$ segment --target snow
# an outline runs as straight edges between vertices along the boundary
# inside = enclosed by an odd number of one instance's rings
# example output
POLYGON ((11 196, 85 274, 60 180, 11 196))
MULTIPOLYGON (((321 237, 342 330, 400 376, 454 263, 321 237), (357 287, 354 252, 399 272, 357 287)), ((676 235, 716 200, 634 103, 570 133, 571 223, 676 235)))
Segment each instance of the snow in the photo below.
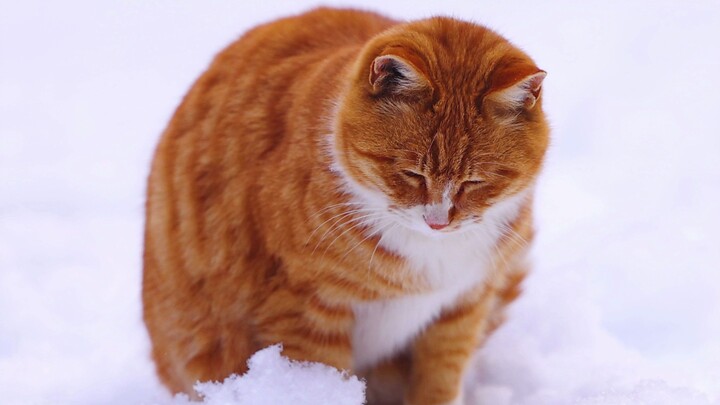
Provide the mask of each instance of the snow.
MULTIPOLYGON (((508 321, 476 356, 466 380, 468 404, 720 404, 720 198, 720 128, 716 102, 720 87, 720 5, 716 1, 548 2, 409 1, 384 2, 373 0, 361 4, 397 17, 418 18, 441 13, 486 23, 522 46, 548 74, 545 84, 545 106, 553 126, 553 142, 537 197, 538 237, 534 252, 535 267, 522 296, 511 309, 508 321)), ((141 320, 140 287, 144 182, 154 144, 179 100, 216 51, 252 25, 309 8, 309 1, 281 1, 250 4, 232 1, 192 2, 187 0, 136 2, 78 0, 67 2, 3 2, 0 6, 0 395, 4 404, 49 403, 95 404, 178 403, 159 384, 149 357, 149 342, 141 320)), ((307 395, 324 386, 347 390, 346 403, 361 404, 356 380, 339 380, 336 373, 314 366, 288 366, 271 350, 259 353, 250 375, 200 387, 210 401, 230 402, 238 392, 256 391, 265 398, 284 394, 260 379, 266 372, 289 393, 304 380, 307 395)), ((278 399, 274 402, 334 403, 329 388, 312 397, 278 399)))
MULTIPOLYGON (((197 383, 195 389, 201 397, 201 403, 208 405, 271 405, 289 403, 296 405, 317 405, 320 398, 323 403, 342 405, 358 405, 364 402, 365 383, 356 377, 343 374, 336 369, 319 363, 291 362, 281 356, 282 346, 276 345, 259 351, 248 360, 249 371, 242 376, 232 375, 221 383, 197 383)), ((187 405, 199 403, 191 400, 184 395, 178 395, 172 403, 176 405, 187 405)))

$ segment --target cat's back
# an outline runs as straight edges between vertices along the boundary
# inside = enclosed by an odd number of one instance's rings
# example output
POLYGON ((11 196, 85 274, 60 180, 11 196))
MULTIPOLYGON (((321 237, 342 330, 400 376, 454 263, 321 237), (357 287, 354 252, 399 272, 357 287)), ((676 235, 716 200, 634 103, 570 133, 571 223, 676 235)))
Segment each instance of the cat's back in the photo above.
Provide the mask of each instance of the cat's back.
POLYGON ((241 149, 245 150, 243 162, 232 162, 235 169, 242 165, 254 166, 258 157, 269 157, 266 152, 276 147, 288 134, 289 123, 304 121, 304 117, 290 117, 293 106, 306 105, 310 110, 321 104, 311 99, 323 100, 336 90, 338 74, 345 61, 351 59, 369 39, 398 22, 375 13, 349 9, 338 9, 322 7, 301 14, 279 19, 253 28, 228 46, 216 56, 208 68, 197 80, 179 106, 163 136, 157 155, 164 155, 166 149, 177 150, 241 149), (331 65, 329 70, 322 65, 331 65))
POLYGON ((240 39, 239 44, 251 47, 258 52, 259 59, 270 58, 286 58, 325 49, 363 43, 373 36, 397 23, 397 22, 376 13, 350 9, 338 9, 321 7, 299 15, 283 18, 257 27, 249 32, 240 39))
POLYGON ((308 60, 322 58, 346 46, 361 45, 378 33, 398 23, 377 13, 351 9, 338 9, 321 7, 305 13, 280 19, 255 27, 225 49, 218 57, 214 65, 219 63, 237 65, 243 73, 256 69, 267 71, 278 64, 286 64, 295 60, 303 61, 307 65, 308 60))
POLYGON ((272 195, 275 180, 303 174, 311 165, 306 163, 314 153, 313 138, 331 100, 336 94, 341 82, 342 71, 369 39, 398 22, 372 12, 321 7, 301 14, 276 20, 253 28, 221 51, 193 85, 174 113, 156 148, 148 183, 146 237, 162 255, 158 263, 170 263, 178 256, 192 269, 207 268, 204 263, 212 256, 213 269, 221 268, 242 252, 237 246, 251 246, 250 240, 245 244, 238 242, 241 234, 253 234, 246 227, 251 216, 263 216, 257 209, 276 197, 267 198, 265 203, 257 202, 260 188, 272 195), (297 158, 288 157, 291 144, 297 158))

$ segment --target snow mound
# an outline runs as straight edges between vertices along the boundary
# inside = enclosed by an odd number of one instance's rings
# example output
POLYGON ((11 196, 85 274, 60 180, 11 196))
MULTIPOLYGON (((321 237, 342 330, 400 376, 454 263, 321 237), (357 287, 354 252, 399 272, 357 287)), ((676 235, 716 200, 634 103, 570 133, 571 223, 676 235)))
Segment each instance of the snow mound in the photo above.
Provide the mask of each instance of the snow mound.
POLYGON ((365 383, 354 376, 349 375, 334 368, 320 363, 298 362, 287 359, 281 355, 282 345, 274 345, 259 351, 248 360, 249 370, 242 376, 232 375, 221 383, 215 382, 197 383, 194 388, 201 398, 201 402, 192 401, 185 395, 177 395, 172 402, 173 405, 187 405, 200 403, 210 405, 272 405, 281 404, 304 405, 330 404, 343 405, 362 405, 365 401, 365 383))

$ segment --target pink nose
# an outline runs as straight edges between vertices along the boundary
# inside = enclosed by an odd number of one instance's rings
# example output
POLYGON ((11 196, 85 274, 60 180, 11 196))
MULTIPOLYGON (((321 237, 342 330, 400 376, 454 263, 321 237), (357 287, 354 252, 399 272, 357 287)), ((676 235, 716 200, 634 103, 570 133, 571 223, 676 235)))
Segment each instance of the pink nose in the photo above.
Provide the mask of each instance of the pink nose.
POLYGON ((425 221, 431 229, 436 230, 440 230, 446 228, 449 224, 449 222, 443 222, 431 219, 431 218, 424 217, 425 221))

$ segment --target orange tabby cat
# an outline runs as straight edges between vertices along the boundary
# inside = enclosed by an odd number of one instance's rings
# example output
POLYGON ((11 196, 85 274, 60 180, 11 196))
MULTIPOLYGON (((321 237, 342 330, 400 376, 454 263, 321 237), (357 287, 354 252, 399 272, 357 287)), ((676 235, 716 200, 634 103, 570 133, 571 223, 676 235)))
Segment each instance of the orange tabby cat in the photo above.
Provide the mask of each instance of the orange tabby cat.
POLYGON ((403 24, 369 12, 323 8, 255 28, 221 53, 185 97, 159 143, 149 180, 143 278, 144 317, 152 340, 154 358, 160 378, 173 392, 191 392, 194 381, 216 380, 245 371, 248 356, 269 345, 282 342, 284 355, 294 359, 322 362, 366 377, 370 403, 461 404, 461 381, 470 356, 502 318, 502 308, 517 296, 526 268, 527 242, 532 238, 532 191, 548 142, 548 127, 541 108, 541 84, 545 75, 528 56, 495 33, 479 25, 441 17, 403 24))

